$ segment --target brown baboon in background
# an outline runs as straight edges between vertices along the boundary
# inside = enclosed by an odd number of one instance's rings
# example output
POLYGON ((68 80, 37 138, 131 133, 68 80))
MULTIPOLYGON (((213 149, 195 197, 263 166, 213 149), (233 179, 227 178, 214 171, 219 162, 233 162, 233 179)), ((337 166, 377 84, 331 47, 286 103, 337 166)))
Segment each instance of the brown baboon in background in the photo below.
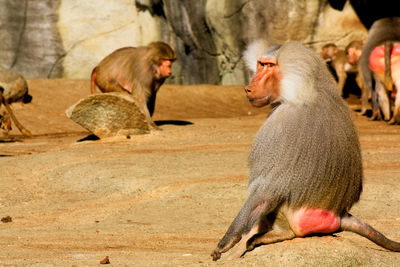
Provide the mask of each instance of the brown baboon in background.
POLYGON ((345 51, 347 59, 347 66, 349 66, 345 69, 350 69, 352 73, 356 73, 356 80, 357 84, 361 90, 361 114, 364 115, 366 114, 368 108, 369 92, 366 87, 361 76, 359 69, 359 59, 361 55, 364 43, 362 40, 353 40, 346 46, 345 51))
POLYGON ((156 94, 160 87, 168 77, 172 74, 171 65, 176 59, 176 53, 169 45, 163 42, 151 42, 148 46, 134 47, 126 47, 118 49, 107 56, 93 69, 91 79, 91 92, 94 93, 96 85, 102 92, 122 92, 134 96, 141 106, 141 108, 144 113, 149 124, 153 128, 157 128, 151 118, 153 114, 155 106, 156 94))
POLYGON ((400 123, 400 97, 396 98, 393 116, 391 114, 389 97, 386 90, 391 91, 393 86, 393 80, 396 84, 396 90, 400 85, 399 65, 398 61, 394 63, 391 62, 392 53, 394 41, 400 42, 400 17, 387 17, 375 21, 369 30, 367 40, 364 45, 360 59, 360 70, 368 92, 371 92, 373 113, 372 119, 381 119, 381 111, 385 120, 389 120, 392 116, 390 123, 400 123), (379 46, 383 46, 384 55, 381 57, 376 56, 372 59, 371 56, 372 52, 379 46), (384 67, 379 69, 371 70, 371 66, 379 66, 378 62, 383 58, 384 56, 384 67), (378 73, 382 71, 382 76, 378 73))
POLYGON ((329 67, 333 69, 335 73, 334 73, 337 77, 338 83, 337 85, 339 94, 342 95, 343 93, 343 89, 346 82, 347 76, 347 75, 345 67, 347 60, 346 53, 342 50, 338 49, 336 45, 332 43, 328 43, 322 47, 322 51, 321 54, 322 58, 326 61, 329 67))
POLYGON ((349 212, 353 204, 359 200, 362 189, 363 170, 358 136, 347 105, 338 93, 334 80, 319 55, 297 42, 290 42, 281 46, 276 45, 269 49, 257 62, 257 70, 250 84, 245 89, 248 99, 253 106, 259 107, 269 104, 273 105, 269 116, 256 137, 249 156, 249 165, 250 169, 247 201, 211 255, 214 260, 218 260, 223 253, 233 248, 231 257, 239 257, 259 244, 266 244, 305 236, 316 233, 332 233, 345 230, 357 233, 390 250, 400 251, 400 243, 389 240, 370 226, 353 216, 349 212))
POLYGON ((10 106, 11 103, 18 102, 28 103, 32 101, 32 96, 28 94, 28 86, 26 80, 21 75, 11 71, 0 68, 0 106, 4 105, 8 113, 9 114, 4 113, 3 115, 0 115, 0 126, 8 133, 9 130, 11 130, 11 119, 17 127, 22 134, 28 137, 32 136, 31 132, 24 127, 17 119, 14 114, 10 106))
MULTIPOLYGON (((344 92, 344 88, 347 83, 349 78, 354 79, 355 83, 354 86, 358 86, 363 94, 365 88, 360 77, 358 67, 358 59, 361 53, 363 42, 357 40, 351 42, 346 46, 345 50, 341 50, 333 43, 329 43, 323 46, 321 54, 322 58, 327 62, 328 67, 334 76, 337 81, 337 83, 339 94, 345 98, 347 96, 347 92, 344 92), (355 61, 355 55, 358 55, 358 57, 355 61), (357 49, 361 46, 360 50, 357 49)), ((367 105, 368 103, 368 97, 367 99, 367 105)))

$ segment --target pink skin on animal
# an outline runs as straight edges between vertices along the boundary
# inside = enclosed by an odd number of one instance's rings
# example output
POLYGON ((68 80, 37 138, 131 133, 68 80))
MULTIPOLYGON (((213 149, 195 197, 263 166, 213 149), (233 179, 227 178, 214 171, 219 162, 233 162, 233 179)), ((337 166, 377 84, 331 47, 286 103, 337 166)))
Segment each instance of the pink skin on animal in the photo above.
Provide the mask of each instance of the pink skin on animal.
POLYGON ((257 63, 257 70, 249 85, 245 89, 248 98, 253 106, 259 107, 267 104, 276 99, 280 95, 279 86, 280 77, 279 74, 279 67, 275 59, 271 58, 260 58, 257 63))
POLYGON ((302 208, 295 211, 293 215, 292 220, 294 230, 298 236, 303 236, 308 235, 314 233, 332 233, 338 230, 340 226, 339 222, 340 218, 331 211, 318 208, 302 208))
MULTIPOLYGON (((384 55, 384 46, 377 46, 371 53, 369 59, 369 64, 372 71, 377 74, 379 78, 383 81, 384 81, 384 72, 385 68, 384 55)), ((400 44, 396 44, 398 45, 394 45, 392 50, 391 57, 391 66, 392 78, 395 82, 396 81, 400 80, 400 44)))
POLYGON ((173 62, 171 60, 167 59, 162 59, 158 68, 159 68, 160 74, 163 77, 168 77, 172 74, 172 70, 171 67, 173 62))

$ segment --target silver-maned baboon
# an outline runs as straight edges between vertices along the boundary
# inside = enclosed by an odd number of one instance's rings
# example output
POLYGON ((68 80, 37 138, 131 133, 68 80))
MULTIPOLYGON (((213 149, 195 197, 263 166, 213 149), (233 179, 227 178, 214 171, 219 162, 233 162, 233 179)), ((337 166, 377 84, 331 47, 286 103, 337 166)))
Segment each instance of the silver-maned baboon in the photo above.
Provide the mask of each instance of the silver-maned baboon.
POLYGON ((248 199, 211 255, 214 260, 218 260, 222 254, 233 248, 231 257, 239 257, 259 244, 266 244, 317 233, 327 234, 345 230, 357 233, 390 250, 400 251, 400 243, 389 240, 370 226, 353 216, 349 212, 353 204, 359 200, 362 189, 363 169, 358 136, 347 105, 339 95, 333 78, 319 55, 297 42, 290 42, 280 46, 273 46, 258 60, 256 73, 245 90, 250 103, 257 107, 272 104, 272 108, 268 118, 257 134, 249 156, 249 165, 250 169, 248 191, 248 199))

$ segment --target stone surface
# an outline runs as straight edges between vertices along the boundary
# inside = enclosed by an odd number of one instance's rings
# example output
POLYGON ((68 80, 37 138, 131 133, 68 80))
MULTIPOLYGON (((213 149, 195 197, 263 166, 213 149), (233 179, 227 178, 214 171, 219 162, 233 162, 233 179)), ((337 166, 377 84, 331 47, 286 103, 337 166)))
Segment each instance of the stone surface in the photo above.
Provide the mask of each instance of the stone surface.
MULTIPOLYGON (((34 134, 33 138, 21 138, 17 129, 13 130, 14 141, 0 142, 0 217, 12 216, 12 223, 0 223, 0 266, 55 266, 59 267, 84 266, 103 266, 98 263, 108 255, 111 264, 105 266, 138 266, 239 267, 256 266, 275 267, 302 266, 311 267, 332 266, 399 266, 400 253, 390 252, 381 248, 365 238, 349 232, 337 233, 332 236, 314 236, 260 246, 239 259, 214 263, 210 254, 246 200, 248 181, 247 157, 254 138, 268 113, 250 106, 244 95, 243 88, 232 86, 188 85, 163 85, 158 95, 154 120, 183 120, 193 122, 187 125, 163 124, 162 130, 143 135, 134 135, 131 139, 117 138, 78 142, 89 134, 83 128, 64 116, 64 109, 88 95, 89 80, 45 79, 28 80, 30 92, 36 96, 34 105, 16 106, 17 115, 34 134), (188 109, 188 96, 196 95, 189 100, 198 104, 188 109)), ((385 122, 371 121, 352 112, 360 137, 365 174, 363 192, 359 203, 350 212, 393 239, 400 242, 400 128, 389 125, 385 122)), ((360 101, 356 97, 346 99, 353 109, 359 109, 360 101)))
POLYGON ((67 117, 71 119, 100 138, 112 137, 122 135, 128 136, 133 135, 149 133, 151 131, 143 113, 133 99, 124 94, 114 93, 106 93, 104 94, 92 95, 86 98, 80 100, 74 105, 70 107, 66 110, 67 117))
POLYGON ((62 47, 60 34, 56 27, 56 23, 58 19, 59 0, 42 0, 38 1, 20 0, 16 1, 0 0, 0 39, 2 40, 0 44, 0 66, 18 72, 27 78, 42 77, 61 77, 63 73, 61 62, 64 52, 62 47))
POLYGON ((342 12, 335 10, 327 4, 327 0, 317 1, 275 0, 254 1, 242 0, 198 0, 194 1, 174 0, 102 0, 90 1, 68 0, 14 1, 0 0, 0 36, 2 40, 0 44, 0 63, 3 67, 16 71, 29 78, 59 77, 81 79, 88 79, 92 70, 102 58, 120 47, 145 45, 152 41, 160 40, 170 44, 177 50, 178 60, 173 66, 173 74, 166 83, 187 84, 245 84, 248 80, 248 71, 242 62, 242 54, 246 46, 254 40, 263 39, 269 42, 284 42, 288 40, 297 40, 319 51, 324 44, 333 42, 343 49, 352 39, 366 39, 366 31, 348 3, 342 12))
POLYGON ((162 39, 161 32, 164 27, 163 22, 157 17, 153 18, 149 12, 139 12, 131 0, 120 0, 116 1, 100 0, 92 1, 62 0, 58 12, 59 19, 57 23, 57 27, 62 37, 62 44, 66 54, 60 63, 64 70, 63 77, 68 78, 80 78, 85 79, 89 77, 93 68, 100 62, 102 58, 120 47, 145 45, 154 40, 162 39))

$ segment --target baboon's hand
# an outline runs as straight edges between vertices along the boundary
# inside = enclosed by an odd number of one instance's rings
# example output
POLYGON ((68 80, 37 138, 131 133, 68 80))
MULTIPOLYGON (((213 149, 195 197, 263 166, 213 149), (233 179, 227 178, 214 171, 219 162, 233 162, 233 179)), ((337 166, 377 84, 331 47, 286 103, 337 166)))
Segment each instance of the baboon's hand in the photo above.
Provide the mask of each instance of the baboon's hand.
POLYGON ((221 255, 221 253, 218 247, 211 253, 211 255, 213 259, 213 261, 218 261, 216 260, 220 259, 221 255))

